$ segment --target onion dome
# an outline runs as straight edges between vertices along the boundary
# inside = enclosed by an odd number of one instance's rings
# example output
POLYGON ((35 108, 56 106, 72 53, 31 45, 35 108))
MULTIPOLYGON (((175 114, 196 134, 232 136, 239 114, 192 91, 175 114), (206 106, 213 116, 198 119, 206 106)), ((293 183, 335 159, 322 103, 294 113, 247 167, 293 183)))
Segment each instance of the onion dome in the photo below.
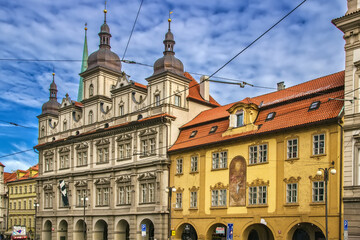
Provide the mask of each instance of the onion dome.
POLYGON ((105 8, 104 13, 104 22, 102 26, 101 25, 100 33, 98 34, 100 38, 100 42, 99 49, 90 55, 88 59, 88 70, 99 66, 104 67, 110 69, 114 71, 121 72, 121 62, 119 56, 115 53, 110 50, 111 46, 110 45, 110 37, 111 39, 110 29, 106 22, 106 15, 107 11, 105 8))
POLYGON ((170 25, 171 21, 171 18, 168 19, 169 24, 169 28, 167 33, 165 35, 165 39, 163 42, 165 47, 165 51, 163 52, 164 56, 163 57, 158 59, 154 64, 154 71, 153 75, 154 75, 167 71, 177 74, 182 75, 184 74, 184 69, 183 64, 180 60, 175 57, 175 53, 173 50, 175 43, 173 34, 171 31, 170 25))
POLYGON ((48 113, 58 115, 59 113, 58 111, 60 107, 60 103, 57 102, 57 85, 56 85, 54 80, 55 78, 55 73, 53 73, 53 80, 51 84, 50 85, 50 90, 49 88, 50 94, 49 101, 43 104, 42 109, 42 114, 44 114, 48 113))

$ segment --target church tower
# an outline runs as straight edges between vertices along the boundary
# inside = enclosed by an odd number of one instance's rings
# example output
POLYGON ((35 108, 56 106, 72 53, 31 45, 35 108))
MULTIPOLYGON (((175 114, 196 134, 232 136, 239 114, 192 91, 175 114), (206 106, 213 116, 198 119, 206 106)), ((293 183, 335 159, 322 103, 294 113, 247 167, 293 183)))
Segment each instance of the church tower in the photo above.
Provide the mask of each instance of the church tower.
MULTIPOLYGON (((85 24, 85 37, 83 50, 83 54, 81 68, 81 73, 85 71, 88 67, 88 54, 87 37, 87 24, 85 24)), ((77 101, 80 102, 83 100, 83 94, 84 89, 83 84, 83 79, 84 78, 80 77, 78 93, 77 101)))
POLYGON ((344 219, 348 221, 348 233, 349 239, 360 239, 360 210, 360 151, 360 101, 354 100, 360 98, 360 12, 360 0, 347 0, 348 10, 344 16, 333 20, 332 23, 344 33, 345 47, 345 94, 345 99, 355 99, 351 101, 345 101, 344 134, 344 194, 343 198, 344 208, 344 219))

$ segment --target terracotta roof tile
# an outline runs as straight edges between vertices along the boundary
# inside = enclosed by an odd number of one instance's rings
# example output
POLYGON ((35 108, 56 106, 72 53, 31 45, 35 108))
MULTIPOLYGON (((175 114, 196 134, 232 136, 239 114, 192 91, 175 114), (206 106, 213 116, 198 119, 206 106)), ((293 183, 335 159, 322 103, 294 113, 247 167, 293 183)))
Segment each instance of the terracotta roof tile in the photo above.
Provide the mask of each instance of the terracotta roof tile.
POLYGON ((0 166, 5 167, 5 165, 3 165, 0 161, 0 166))
POLYGON ((147 89, 147 86, 139 83, 138 82, 134 82, 134 85, 142 88, 147 89))
POLYGON ((179 136, 174 145, 170 148, 169 152, 213 143, 251 136, 258 134, 267 133, 304 125, 316 123, 337 118, 343 107, 343 101, 328 100, 331 98, 343 98, 344 92, 342 88, 344 83, 344 71, 336 74, 313 80, 296 86, 288 91, 281 91, 264 95, 250 99, 245 99, 239 102, 251 103, 260 99, 268 103, 275 102, 277 103, 282 102, 282 104, 270 104, 265 108, 260 108, 258 117, 255 123, 259 128, 256 130, 222 137, 222 134, 229 128, 229 112, 227 111, 234 103, 202 112, 191 121, 182 127, 179 136), (320 105, 318 109, 309 111, 310 104, 315 101, 320 101, 320 105), (276 112, 275 118, 266 122, 266 117, 271 112, 276 112), (212 126, 218 126, 217 132, 210 134, 209 132, 212 126), (198 132, 195 137, 189 139, 190 133, 196 129, 198 132), (323 93, 319 93, 324 89, 330 91, 323 93), (285 101, 284 99, 291 99, 294 101, 285 101), (307 95, 309 98, 299 98, 307 95), (301 89, 305 90, 303 92, 297 91, 301 89), (318 93, 312 95, 310 93, 318 93), (276 98, 280 98, 278 102, 276 98))

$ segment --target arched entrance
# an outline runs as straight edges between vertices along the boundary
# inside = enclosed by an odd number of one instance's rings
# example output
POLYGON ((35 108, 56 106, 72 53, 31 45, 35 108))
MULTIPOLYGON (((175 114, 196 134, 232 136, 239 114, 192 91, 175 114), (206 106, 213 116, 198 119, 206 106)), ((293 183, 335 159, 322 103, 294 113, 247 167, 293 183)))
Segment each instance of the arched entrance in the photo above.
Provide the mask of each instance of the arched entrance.
POLYGON ((177 228, 176 233, 175 239, 188 240, 197 240, 198 238, 197 233, 195 229, 191 224, 185 223, 184 223, 177 228))
POLYGON ((139 228, 141 232, 141 228, 142 224, 145 224, 146 226, 146 236, 141 239, 145 240, 154 240, 154 234, 155 236, 154 232, 155 232, 154 226, 152 221, 148 219, 143 219, 139 227, 139 228))
POLYGON ((74 239, 79 240, 86 240, 87 238, 87 226, 83 219, 76 221, 74 232, 74 239))
POLYGON ((266 225, 262 224, 253 224, 246 228, 245 231, 244 231, 241 239, 252 240, 274 240, 274 237, 272 232, 266 225))
POLYGON ((226 237, 227 229, 226 225, 225 225, 221 223, 217 223, 213 225, 208 229, 206 239, 213 240, 226 240, 226 237))
POLYGON ((52 222, 49 220, 47 220, 44 225, 44 226, 42 234, 42 239, 52 239, 52 222))
POLYGON ((58 239, 63 240, 67 240, 68 238, 68 225, 67 221, 63 220, 59 223, 58 232, 58 239))
POLYGON ((291 228, 287 235, 287 239, 296 240, 320 240, 325 239, 324 233, 322 231, 319 227, 314 224, 310 223, 299 223, 297 224, 291 228))
POLYGON ((130 227, 127 221, 125 220, 120 220, 116 226, 115 236, 115 240, 129 240, 130 238, 130 227))
POLYGON ((98 220, 95 224, 94 228, 94 232, 93 237, 94 235, 94 239, 99 240, 108 240, 108 224, 103 220, 98 220))

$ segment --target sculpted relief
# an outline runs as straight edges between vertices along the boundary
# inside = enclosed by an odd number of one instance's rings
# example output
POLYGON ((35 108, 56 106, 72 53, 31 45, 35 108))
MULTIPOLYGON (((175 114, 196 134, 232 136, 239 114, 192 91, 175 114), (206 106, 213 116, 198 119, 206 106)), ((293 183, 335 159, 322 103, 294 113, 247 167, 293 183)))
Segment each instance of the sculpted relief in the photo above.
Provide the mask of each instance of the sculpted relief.
POLYGON ((244 158, 240 156, 236 156, 231 162, 229 172, 229 186, 230 202, 230 206, 245 206, 246 204, 246 163, 244 158))

